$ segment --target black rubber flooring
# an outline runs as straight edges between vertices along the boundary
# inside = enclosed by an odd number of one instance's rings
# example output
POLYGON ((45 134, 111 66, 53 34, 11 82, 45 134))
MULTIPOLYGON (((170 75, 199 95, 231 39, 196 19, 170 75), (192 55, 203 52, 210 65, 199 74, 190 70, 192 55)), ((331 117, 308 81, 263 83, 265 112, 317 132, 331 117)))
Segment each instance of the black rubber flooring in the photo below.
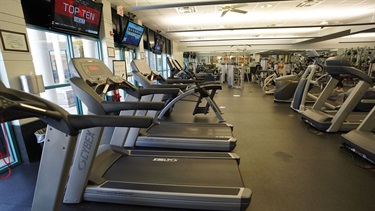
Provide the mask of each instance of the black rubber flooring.
MULTIPOLYGON (((252 83, 246 82, 243 89, 229 89, 225 84, 215 97, 217 104, 222 107, 223 115, 227 122, 234 125, 234 135, 238 140, 237 146, 234 151, 240 156, 240 169, 246 187, 250 188, 253 192, 252 200, 248 210, 255 211, 370 211, 375 210, 374 192, 375 188, 375 169, 367 169, 371 164, 341 148, 340 139, 341 133, 324 133, 316 131, 301 120, 298 114, 289 108, 289 104, 275 103, 272 95, 265 95, 259 85, 252 83)), ((38 162, 29 164, 22 164, 14 168, 11 177, 6 180, 0 180, 0 211, 17 211, 30 210, 37 173, 38 162)), ((170 119, 162 121, 203 122, 216 122, 214 114, 192 116, 193 102, 185 102, 177 104, 170 119)), ((84 202, 77 205, 62 205, 61 210, 174 210, 163 208, 84 202)))

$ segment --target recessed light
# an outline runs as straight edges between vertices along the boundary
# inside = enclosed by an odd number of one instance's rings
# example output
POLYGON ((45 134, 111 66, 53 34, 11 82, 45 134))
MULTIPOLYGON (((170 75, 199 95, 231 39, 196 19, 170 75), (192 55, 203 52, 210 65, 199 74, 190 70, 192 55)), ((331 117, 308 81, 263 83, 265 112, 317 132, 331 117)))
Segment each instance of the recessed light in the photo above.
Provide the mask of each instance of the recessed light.
POLYGON ((274 5, 270 4, 264 4, 259 7, 263 8, 270 8, 274 5))

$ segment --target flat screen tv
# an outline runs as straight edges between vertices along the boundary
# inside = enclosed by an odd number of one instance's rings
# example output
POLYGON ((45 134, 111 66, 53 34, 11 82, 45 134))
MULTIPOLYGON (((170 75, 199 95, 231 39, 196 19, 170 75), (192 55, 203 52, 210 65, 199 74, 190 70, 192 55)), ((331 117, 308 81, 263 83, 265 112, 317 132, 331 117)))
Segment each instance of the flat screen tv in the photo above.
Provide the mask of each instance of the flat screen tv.
POLYGON ((155 43, 155 44, 152 50, 154 54, 161 54, 163 49, 164 43, 164 39, 160 38, 162 37, 157 37, 155 43))
POLYGON ((89 36, 98 37, 99 35, 102 11, 103 4, 95 2, 91 0, 52 0, 52 28, 56 29, 65 30, 89 36))
POLYGON ((138 47, 143 34, 145 29, 144 27, 133 22, 129 21, 128 22, 125 28, 124 29, 123 38, 122 36, 121 44, 129 45, 138 47))

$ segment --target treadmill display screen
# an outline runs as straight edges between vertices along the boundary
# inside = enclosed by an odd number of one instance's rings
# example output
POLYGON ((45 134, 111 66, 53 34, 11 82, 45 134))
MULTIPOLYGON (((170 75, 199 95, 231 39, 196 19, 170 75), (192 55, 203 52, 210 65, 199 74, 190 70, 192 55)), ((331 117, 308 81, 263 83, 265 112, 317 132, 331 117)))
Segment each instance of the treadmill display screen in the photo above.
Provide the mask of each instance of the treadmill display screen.
POLYGON ((100 69, 99 68, 98 66, 91 65, 87 68, 92 71, 96 71, 100 69))
POLYGON ((99 63, 96 63, 92 62, 94 63, 82 64, 82 67, 85 73, 89 78, 94 79, 100 79, 98 78, 104 79, 108 77, 105 70, 99 63))

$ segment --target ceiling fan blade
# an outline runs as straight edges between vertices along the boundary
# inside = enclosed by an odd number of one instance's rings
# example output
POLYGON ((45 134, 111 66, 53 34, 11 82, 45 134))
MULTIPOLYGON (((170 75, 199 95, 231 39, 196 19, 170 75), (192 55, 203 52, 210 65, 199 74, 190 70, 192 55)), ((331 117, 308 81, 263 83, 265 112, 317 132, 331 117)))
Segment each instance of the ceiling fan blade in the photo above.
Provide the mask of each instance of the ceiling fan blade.
POLYGON ((238 8, 248 6, 248 4, 234 4, 236 5, 232 5, 231 8, 238 8))
POLYGON ((222 5, 221 10, 227 10, 231 9, 231 6, 223 6, 222 5))
POLYGON ((232 9, 229 11, 243 14, 246 14, 248 12, 244 10, 234 9, 232 9))
POLYGON ((230 10, 224 10, 221 15, 221 17, 225 16, 225 14, 230 10))

